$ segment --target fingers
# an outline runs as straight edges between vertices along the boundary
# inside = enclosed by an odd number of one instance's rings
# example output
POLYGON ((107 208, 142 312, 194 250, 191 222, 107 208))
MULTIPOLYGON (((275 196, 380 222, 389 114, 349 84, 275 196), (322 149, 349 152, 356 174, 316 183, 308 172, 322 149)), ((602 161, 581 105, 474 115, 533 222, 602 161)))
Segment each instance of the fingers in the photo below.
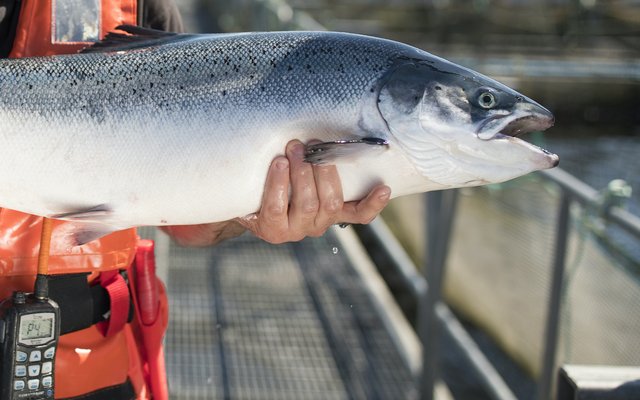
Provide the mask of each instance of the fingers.
POLYGON ((277 157, 271 164, 265 185, 261 210, 263 211, 264 223, 269 227, 285 229, 288 227, 287 217, 289 200, 289 175, 290 165, 287 157, 277 157))
POLYGON ((278 157, 272 162, 266 180, 261 207, 259 212, 248 217, 237 219, 237 222, 251 231, 260 238, 271 243, 281 243, 300 240, 307 236, 320 236, 332 225, 338 223, 369 223, 387 204, 390 197, 390 188, 383 185, 376 187, 363 200, 344 203, 341 181, 336 167, 332 165, 314 165, 304 162, 304 145, 295 139, 287 144, 285 157, 278 157))
POLYGON ((340 214, 340 222, 343 223, 368 224, 381 212, 388 203, 390 199, 391 191, 389 187, 384 185, 379 185, 372 190, 365 198, 359 201, 355 201, 344 203, 343 207, 340 214))
POLYGON ((317 190, 319 202, 319 208, 315 220, 315 225, 317 229, 315 236, 322 235, 328 227, 339 222, 340 213, 343 207, 344 202, 343 195, 342 186, 337 169, 334 165, 318 165, 314 167, 314 174, 317 190))
POLYGON ((304 162, 304 145, 298 141, 292 141, 287 146, 286 153, 290 163, 291 198, 290 202, 289 221, 289 227, 294 238, 293 240, 299 240, 308 234, 312 233, 315 229, 315 220, 320 206, 314 173, 314 168, 312 164, 304 162))
POLYGON ((290 174, 289 160, 285 157, 281 156, 275 159, 270 166, 267 176, 265 184, 260 212, 243 218, 236 219, 236 221, 249 230, 255 235, 260 238, 271 243, 281 243, 287 241, 289 226, 288 214, 289 208, 289 196, 290 174))

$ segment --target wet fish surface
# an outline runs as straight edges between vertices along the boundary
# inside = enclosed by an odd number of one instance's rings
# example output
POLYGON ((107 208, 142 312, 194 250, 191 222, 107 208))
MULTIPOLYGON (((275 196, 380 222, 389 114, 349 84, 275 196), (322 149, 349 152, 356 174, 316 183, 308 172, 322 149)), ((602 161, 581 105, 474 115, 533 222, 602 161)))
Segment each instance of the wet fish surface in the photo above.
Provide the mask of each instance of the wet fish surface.
POLYGON ((131 35, 113 34, 83 54, 0 61, 0 207, 73 221, 96 236, 133 226, 191 224, 228 220, 257 211, 269 164, 291 139, 319 140, 323 143, 308 147, 307 160, 314 163, 335 163, 339 170, 346 200, 359 199, 378 183, 390 185, 393 197, 413 193, 498 182, 557 165, 558 157, 515 137, 520 133, 546 129, 554 123, 550 112, 529 98, 487 77, 410 46, 378 38, 336 32, 286 32, 197 35, 171 34, 130 27, 120 28, 131 35))

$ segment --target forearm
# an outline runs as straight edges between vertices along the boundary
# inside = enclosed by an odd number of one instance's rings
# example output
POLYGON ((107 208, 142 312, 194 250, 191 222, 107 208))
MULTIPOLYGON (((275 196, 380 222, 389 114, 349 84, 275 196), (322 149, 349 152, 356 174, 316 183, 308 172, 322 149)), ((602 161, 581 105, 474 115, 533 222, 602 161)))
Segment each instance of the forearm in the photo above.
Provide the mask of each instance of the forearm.
POLYGON ((165 226, 160 228, 180 245, 188 247, 202 247, 214 245, 224 240, 239 236, 247 230, 235 220, 215 223, 195 225, 165 226))

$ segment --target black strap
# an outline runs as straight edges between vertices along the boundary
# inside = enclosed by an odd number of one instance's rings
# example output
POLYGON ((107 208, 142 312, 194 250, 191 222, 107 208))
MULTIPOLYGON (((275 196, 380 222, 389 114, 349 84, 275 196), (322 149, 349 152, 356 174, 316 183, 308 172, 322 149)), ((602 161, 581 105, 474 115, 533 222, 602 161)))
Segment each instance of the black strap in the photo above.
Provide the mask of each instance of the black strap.
POLYGON ((136 400, 136 395, 134 389, 130 381, 128 380, 122 384, 100 389, 83 395, 61 399, 64 400, 136 400))
MULTIPOLYGON (((60 307, 61 335, 87 328, 99 322, 104 321, 109 312, 110 302, 108 292, 99 284, 90 286, 87 280, 88 273, 76 273, 78 274, 49 275, 49 297, 57 303, 60 307)), ((128 321, 131 321, 133 317, 133 305, 131 301, 130 306, 128 321)))

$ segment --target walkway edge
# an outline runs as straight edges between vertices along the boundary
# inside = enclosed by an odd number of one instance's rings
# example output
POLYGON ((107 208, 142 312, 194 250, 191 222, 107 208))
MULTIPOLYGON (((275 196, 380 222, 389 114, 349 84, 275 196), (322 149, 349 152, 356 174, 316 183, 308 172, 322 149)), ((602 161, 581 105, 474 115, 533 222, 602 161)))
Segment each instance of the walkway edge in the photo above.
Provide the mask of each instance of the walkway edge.
POLYGON ((352 227, 342 228, 332 227, 333 232, 340 243, 339 250, 346 256, 356 272, 360 275, 367 292, 372 302, 376 308, 402 357, 414 376, 419 376, 422 366, 421 345, 417 336, 409 323, 406 319, 367 253, 352 227))

